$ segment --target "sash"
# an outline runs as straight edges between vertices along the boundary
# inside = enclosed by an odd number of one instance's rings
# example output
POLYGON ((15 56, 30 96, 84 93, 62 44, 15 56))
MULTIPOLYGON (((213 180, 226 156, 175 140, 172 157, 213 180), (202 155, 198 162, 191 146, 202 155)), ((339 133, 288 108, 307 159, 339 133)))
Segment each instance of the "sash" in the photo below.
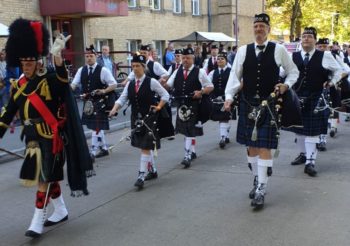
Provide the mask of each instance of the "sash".
MULTIPOLYGON (((36 93, 32 93, 32 94, 28 96, 28 99, 33 106, 42 117, 44 120, 50 127, 53 132, 53 148, 52 150, 53 154, 57 154, 63 150, 63 141, 59 134, 59 128, 62 128, 65 122, 65 119, 58 121, 51 112, 46 105, 42 100, 36 93)), ((23 84, 27 83, 27 80, 24 75, 18 82, 20 86, 25 85, 23 84)))

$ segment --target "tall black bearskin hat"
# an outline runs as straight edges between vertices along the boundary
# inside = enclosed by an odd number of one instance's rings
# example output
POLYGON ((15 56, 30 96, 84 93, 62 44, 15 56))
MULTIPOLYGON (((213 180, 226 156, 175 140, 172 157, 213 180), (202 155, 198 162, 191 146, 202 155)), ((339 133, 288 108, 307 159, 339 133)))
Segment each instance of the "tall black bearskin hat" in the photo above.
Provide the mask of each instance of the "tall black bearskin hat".
POLYGON ((87 53, 91 53, 96 55, 97 53, 93 44, 89 45, 91 46, 85 48, 86 52, 87 53))
POLYGON ((20 60, 37 60, 43 57, 48 55, 49 49, 49 33, 47 29, 43 23, 39 21, 35 21, 19 18, 14 21, 9 27, 9 37, 5 47, 6 53, 6 61, 9 66, 16 67, 20 66, 20 60))

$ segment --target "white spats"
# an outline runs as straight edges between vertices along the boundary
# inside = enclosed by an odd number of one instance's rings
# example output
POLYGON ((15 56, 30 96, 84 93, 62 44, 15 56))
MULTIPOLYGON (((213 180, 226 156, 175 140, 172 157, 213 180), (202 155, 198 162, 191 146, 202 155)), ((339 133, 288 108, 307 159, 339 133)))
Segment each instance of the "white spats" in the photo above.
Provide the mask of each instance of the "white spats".
POLYGON ((55 199, 51 199, 51 203, 53 204, 54 210, 53 214, 48 218, 48 221, 53 222, 58 222, 65 218, 68 214, 68 212, 65 205, 62 194, 60 196, 55 199))

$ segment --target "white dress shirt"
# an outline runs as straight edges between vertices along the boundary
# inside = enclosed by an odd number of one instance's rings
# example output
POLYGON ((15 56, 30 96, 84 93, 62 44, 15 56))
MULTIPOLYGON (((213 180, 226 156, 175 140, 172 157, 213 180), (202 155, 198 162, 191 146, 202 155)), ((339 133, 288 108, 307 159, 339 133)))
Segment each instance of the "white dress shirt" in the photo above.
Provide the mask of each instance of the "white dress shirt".
MULTIPOLYGON (((207 75, 204 69, 199 69, 199 73, 198 78, 203 88, 204 87, 213 87, 213 85, 207 75)), ((167 85, 171 88, 175 87, 174 86, 174 83, 175 79, 178 69, 174 71, 174 72, 171 76, 167 82, 167 85)), ((188 71, 188 77, 189 75, 195 66, 193 64, 188 71)))
MULTIPOLYGON (((215 70, 216 69, 212 70, 209 74, 208 77, 211 82, 213 82, 213 77, 215 70)), ((219 71, 219 75, 220 73, 220 72, 222 69, 224 73, 229 66, 227 65, 223 68, 218 67, 219 71)))
MULTIPOLYGON (((331 71, 330 80, 333 84, 335 84, 339 81, 341 80, 342 72, 343 71, 339 64, 338 64, 336 60, 331 53, 332 52, 325 51, 323 57, 322 62, 322 66, 323 68, 328 70, 331 71)), ((314 53, 315 53, 315 49, 309 52, 307 52, 302 49, 301 52, 302 59, 304 60, 306 53, 309 53, 309 60, 311 60, 314 53)))
MULTIPOLYGON (((153 71, 157 76, 162 77, 166 77, 170 75, 168 73, 161 64, 157 62, 154 62, 153 69, 153 71)), ((130 81, 134 79, 135 79, 135 75, 133 71, 132 70, 128 76, 128 80, 130 81)), ((149 60, 147 60, 146 65, 148 64, 149 60)))
MULTIPOLYGON (((117 83, 114 78, 112 74, 106 67, 102 67, 101 73, 100 76, 101 83, 106 85, 108 86, 112 85, 116 85, 117 83)), ((83 67, 80 67, 77 72, 72 82, 72 85, 74 88, 80 85, 81 83, 81 74, 83 67)), ((92 73, 94 72, 97 65, 97 63, 96 62, 93 66, 89 66, 88 64, 88 74, 89 72, 89 67, 91 67, 93 68, 92 73)))
MULTIPOLYGON (((247 48, 247 44, 238 49, 234 62, 232 66, 230 74, 229 79, 226 86, 225 93, 226 100, 230 100, 233 101, 233 96, 239 91, 240 83, 243 77, 243 64, 245 60, 246 56, 247 48)), ((288 53, 285 47, 281 45, 276 43, 274 55, 275 60, 276 64, 284 69, 287 76, 284 83, 288 85, 290 89, 296 82, 298 78, 299 74, 298 68, 297 68, 292 59, 288 53)), ((258 43, 255 43, 255 51, 257 56, 260 51, 257 47, 258 43)), ((262 50, 265 51, 268 43, 268 41, 264 41, 265 48, 262 50)), ((250 71, 244 71, 249 72, 250 71)))
MULTIPOLYGON (((160 96, 162 101, 168 102, 169 100, 169 94, 163 87, 156 79, 151 78, 150 89, 160 96)), ((115 103, 116 104, 117 104, 121 107, 125 106, 124 105, 128 100, 128 89, 130 82, 131 81, 128 81, 121 95, 115 103)), ((145 74, 140 78, 136 78, 136 80, 140 80, 140 83, 139 88, 141 88, 141 86, 146 76, 145 74)))

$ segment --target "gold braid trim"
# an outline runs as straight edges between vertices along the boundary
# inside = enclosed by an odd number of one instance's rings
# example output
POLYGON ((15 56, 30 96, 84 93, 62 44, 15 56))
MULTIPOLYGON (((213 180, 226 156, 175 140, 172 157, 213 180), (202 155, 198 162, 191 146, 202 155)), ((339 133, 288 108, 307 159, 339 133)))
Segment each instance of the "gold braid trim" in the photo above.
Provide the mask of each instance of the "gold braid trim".
POLYGON ((56 75, 57 79, 61 81, 61 82, 68 83, 69 82, 68 78, 64 78, 60 76, 57 74, 56 75))
POLYGON ((42 165, 41 148, 40 150, 38 142, 34 141, 29 141, 26 147, 25 157, 26 159, 28 155, 31 159, 35 154, 36 161, 35 174, 35 179, 33 180, 21 179, 21 184, 25 186, 33 186, 38 184, 39 180, 39 175, 41 171, 42 165))
POLYGON ((8 127, 10 126, 2 122, 0 122, 0 127, 6 128, 10 128, 8 127))
POLYGON ((40 92, 40 96, 44 96, 46 101, 51 100, 52 100, 52 98, 49 88, 48 83, 46 79, 44 79, 39 83, 43 83, 42 84, 40 92))

